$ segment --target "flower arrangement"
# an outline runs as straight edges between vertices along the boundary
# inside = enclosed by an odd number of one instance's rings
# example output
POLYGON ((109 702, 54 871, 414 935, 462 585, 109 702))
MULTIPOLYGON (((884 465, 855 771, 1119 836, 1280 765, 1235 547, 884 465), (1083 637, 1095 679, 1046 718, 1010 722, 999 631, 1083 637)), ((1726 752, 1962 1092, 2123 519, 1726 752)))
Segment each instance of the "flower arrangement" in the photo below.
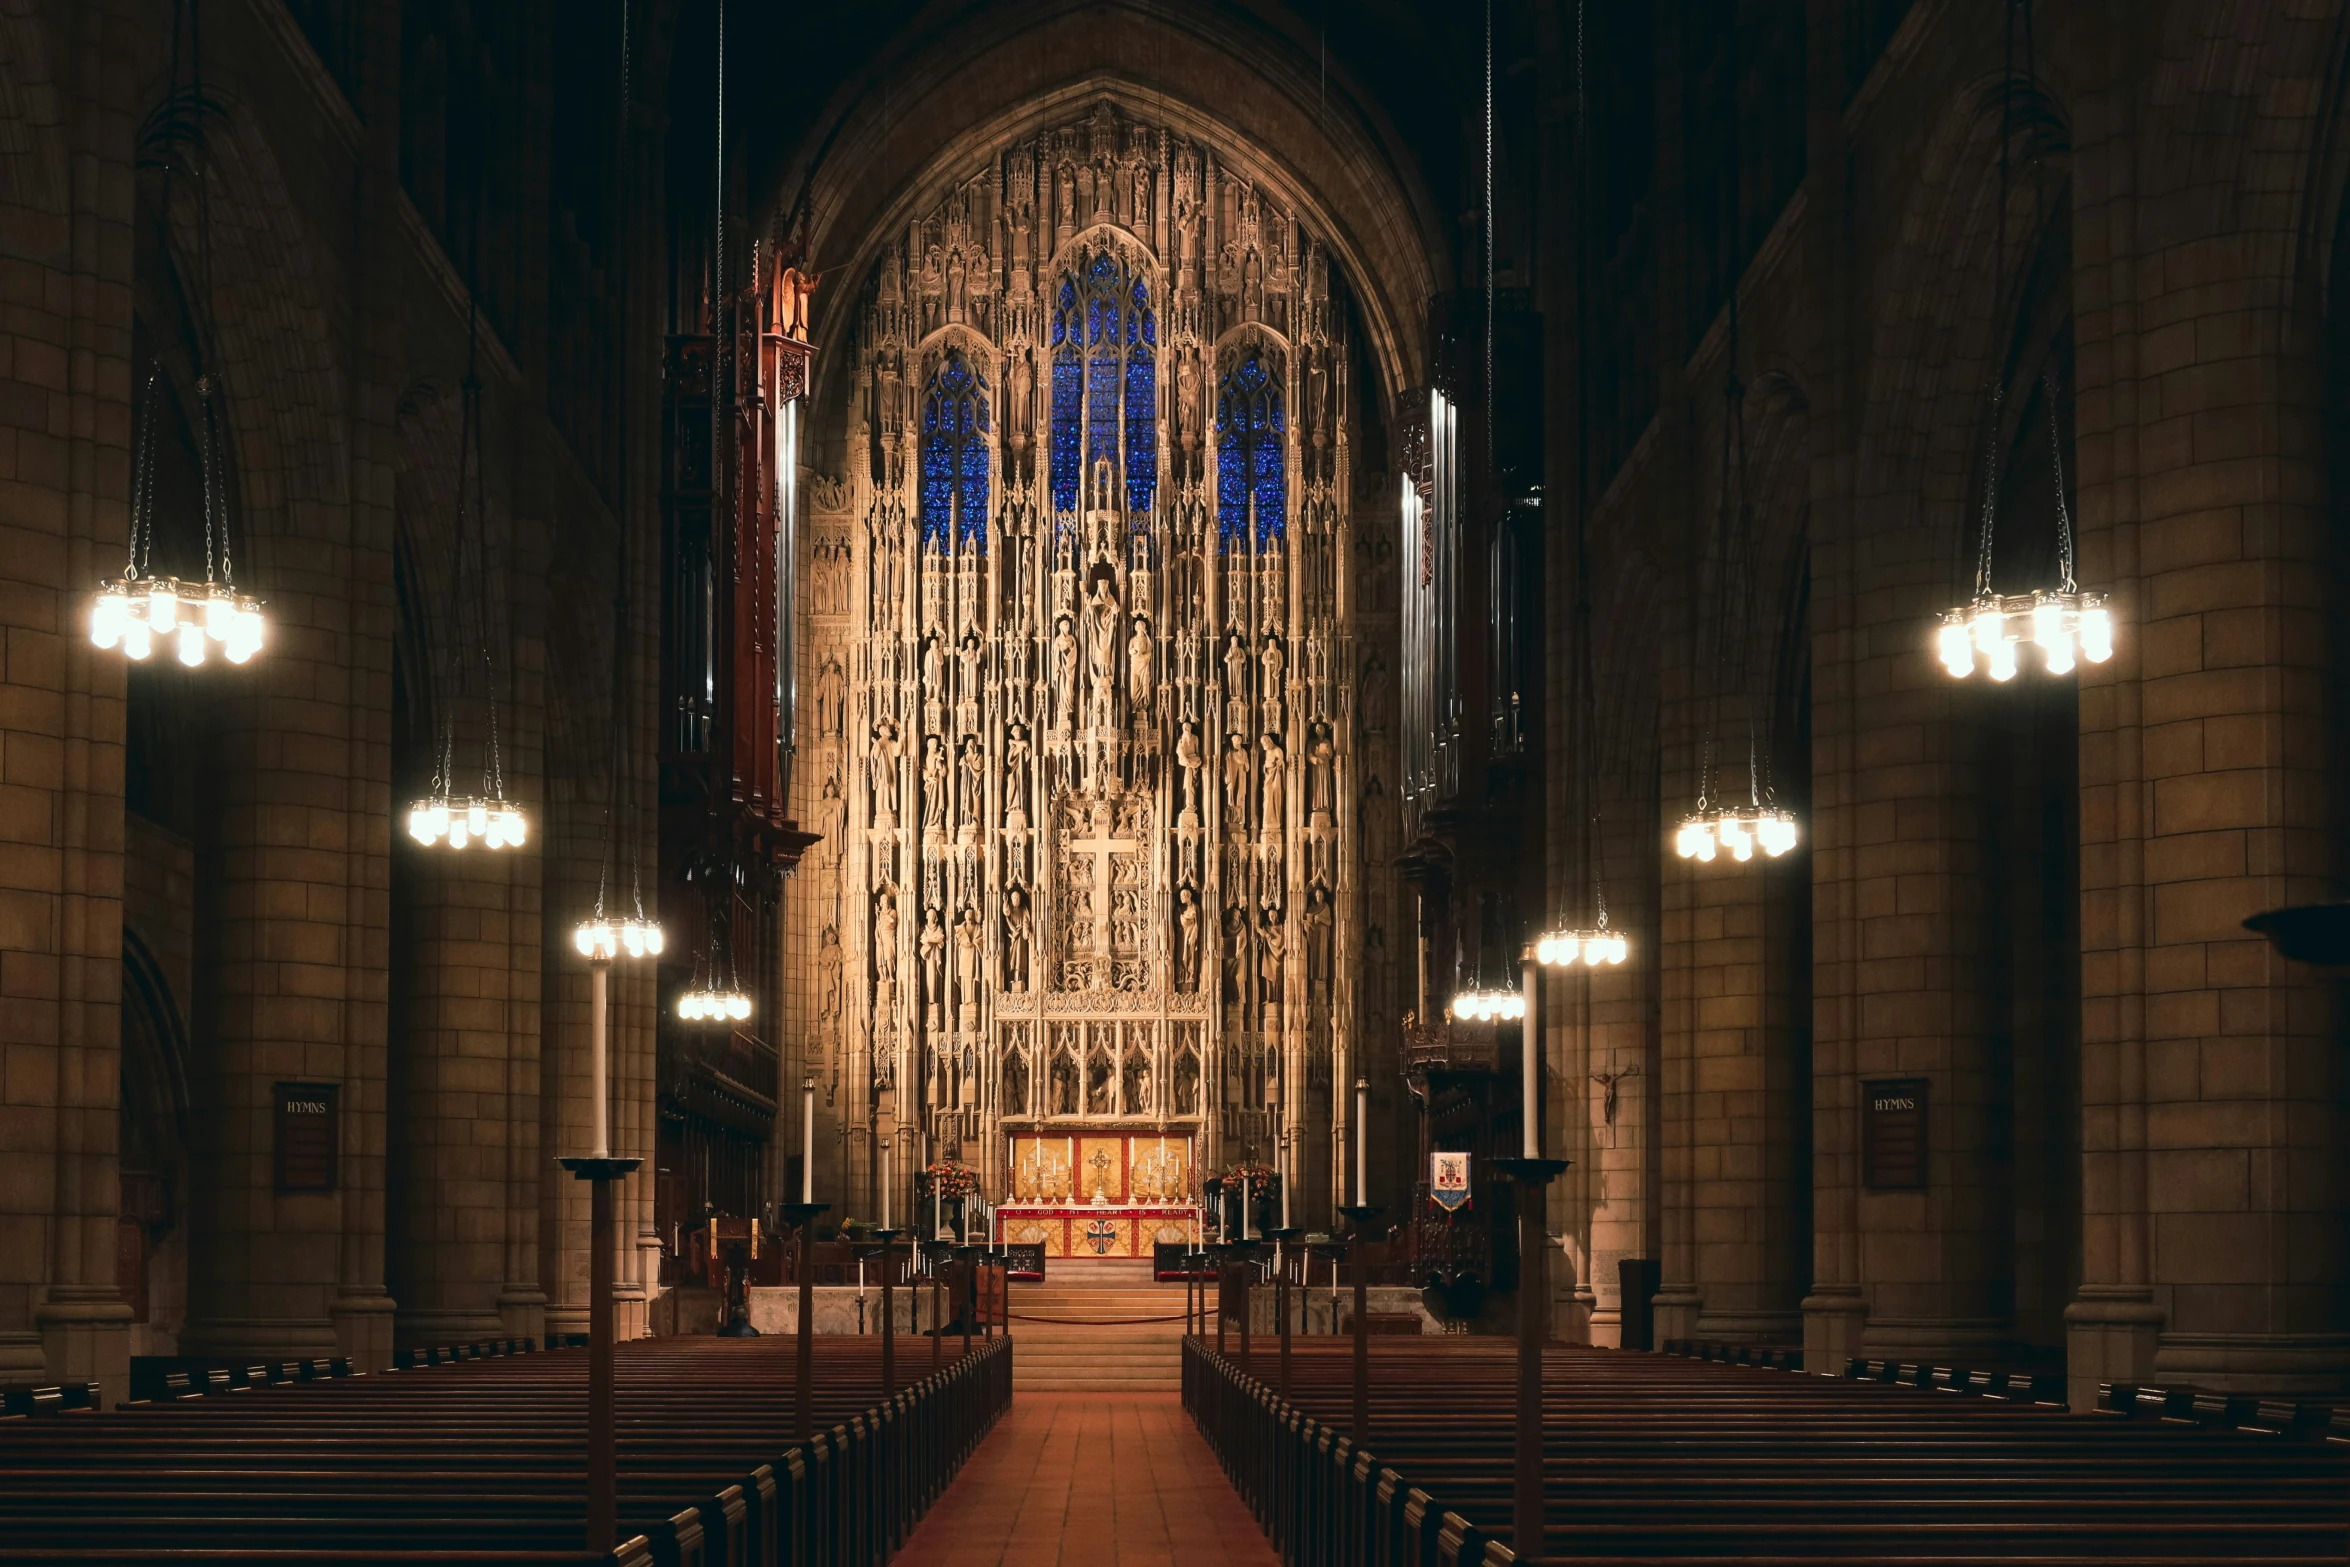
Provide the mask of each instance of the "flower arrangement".
POLYGON ((1243 1162, 1233 1166, 1225 1172, 1222 1178, 1226 1188, 1237 1187, 1245 1182, 1261 1190, 1279 1180, 1278 1172, 1268 1165, 1243 1162))
POLYGON ((975 1194, 979 1186, 977 1173, 969 1167, 958 1164, 940 1164, 927 1167, 921 1174, 920 1190, 926 1195, 933 1193, 944 1199, 956 1199, 975 1194))

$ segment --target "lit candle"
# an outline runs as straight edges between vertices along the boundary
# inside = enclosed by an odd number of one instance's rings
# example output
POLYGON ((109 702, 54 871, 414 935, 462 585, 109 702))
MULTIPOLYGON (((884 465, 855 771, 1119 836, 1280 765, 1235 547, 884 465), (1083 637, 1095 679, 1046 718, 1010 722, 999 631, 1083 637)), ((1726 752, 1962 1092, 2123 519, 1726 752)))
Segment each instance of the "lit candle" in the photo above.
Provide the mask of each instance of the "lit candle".
POLYGON ((1368 1086, 1366 1078, 1358 1078, 1356 1086, 1355 1153, 1355 1203, 1359 1206, 1367 1205, 1366 1144, 1368 1086))
POLYGON ((1522 963, 1522 981, 1526 1014, 1521 1021, 1523 1156, 1528 1159, 1539 1158, 1539 1078, 1540 1036, 1537 1013, 1538 965, 1529 960, 1522 963))
POLYGON ((814 1119, 815 1079, 811 1076, 803 1079, 803 1120, 801 1204, 812 1203, 813 1127, 814 1119))

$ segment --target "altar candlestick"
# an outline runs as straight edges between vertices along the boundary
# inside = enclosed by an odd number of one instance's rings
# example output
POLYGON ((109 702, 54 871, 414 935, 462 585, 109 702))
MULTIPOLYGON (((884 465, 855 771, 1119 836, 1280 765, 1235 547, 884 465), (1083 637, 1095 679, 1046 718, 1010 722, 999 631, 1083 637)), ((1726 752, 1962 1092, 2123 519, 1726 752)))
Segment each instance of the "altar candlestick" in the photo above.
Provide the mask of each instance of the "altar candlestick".
POLYGON ((1066 1164, 1065 1175, 1065 1189, 1062 1198, 1064 1202, 1071 1201, 1075 1190, 1074 1173, 1075 1169, 1073 1137, 1067 1137, 1065 1151, 1066 1164))
POLYGON ((1288 1135, 1285 1131, 1283 1139, 1284 1149, 1283 1169, 1281 1173, 1281 1227, 1285 1230, 1290 1227, 1290 1185, 1287 1153, 1288 1135))
POLYGON ((890 1228, 890 1206, 892 1175, 892 1149, 886 1141, 882 1149, 882 1184, 880 1213, 882 1230, 890 1228))
POLYGON ((1539 1066, 1540 1036, 1537 1012, 1539 967, 1529 951, 1521 964, 1525 1014, 1521 1023, 1522 1089, 1522 1156, 1528 1159, 1540 1158, 1539 1117, 1539 1066))
POLYGON ((610 1157, 608 1125, 609 1088, 607 1028, 607 977, 610 964, 604 960, 590 963, 591 1121, 592 1157, 601 1159, 610 1157))
POLYGON ((812 1201, 813 1130, 814 1120, 815 1079, 811 1076, 803 1079, 803 1119, 801 1203, 806 1204, 812 1201))
POLYGON ((1366 1142, 1368 1087, 1367 1078, 1358 1078, 1356 1085, 1355 1150, 1355 1203, 1359 1206, 1367 1205, 1366 1142))
POLYGON ((934 1241, 942 1225, 942 1209, 941 1189, 944 1183, 941 1179, 934 1177, 933 1189, 934 1209, 932 1237, 934 1241))
POLYGON ((1243 1187, 1243 1201, 1241 1207, 1241 1241, 1244 1246, 1249 1240, 1250 1208, 1253 1191, 1253 1178, 1244 1176, 1243 1187))

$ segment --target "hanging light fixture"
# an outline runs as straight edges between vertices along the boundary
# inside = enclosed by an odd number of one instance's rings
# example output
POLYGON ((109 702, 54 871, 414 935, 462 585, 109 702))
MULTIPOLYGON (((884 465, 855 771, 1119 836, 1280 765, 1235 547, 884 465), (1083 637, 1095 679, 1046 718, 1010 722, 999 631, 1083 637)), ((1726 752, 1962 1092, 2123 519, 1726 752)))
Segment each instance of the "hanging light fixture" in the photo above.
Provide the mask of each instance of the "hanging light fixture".
POLYGON ((477 280, 469 257, 468 274, 468 363, 461 389, 462 412, 457 493, 448 699, 439 704, 439 745, 429 794, 413 801, 406 817, 409 834, 419 845, 462 851, 477 845, 493 851, 521 847, 528 835, 527 819, 519 803, 504 797, 490 598, 486 512, 482 473, 477 280), (464 682, 462 655, 469 574, 476 613, 487 728, 480 793, 461 795, 455 792, 456 697, 464 682))
POLYGON ((723 889, 729 904, 728 916, 720 916, 706 879, 703 883, 708 936, 706 953, 697 961, 692 983, 679 997, 675 1008, 680 1019, 689 1022, 739 1022, 749 1019, 753 1010, 751 998, 740 988, 732 956, 731 925, 731 889, 723 889), (726 979, 719 981, 722 968, 726 979))
MULTIPOLYGON (((201 667, 216 650, 232 664, 243 665, 262 649, 267 635, 261 601, 241 591, 235 581, 219 378, 200 361, 196 384, 205 572, 201 583, 153 573, 151 560, 155 532, 154 489, 164 391, 160 366, 149 369, 132 439, 128 554, 123 575, 100 584, 88 631, 93 646, 141 663, 165 646, 183 667, 201 667)), ((160 225, 168 245, 175 175, 183 156, 193 156, 205 146, 205 118, 213 111, 204 93, 201 70, 200 5, 190 7, 191 77, 186 89, 178 83, 180 27, 174 14, 170 89, 142 127, 140 162, 161 170, 160 225)), ((199 357, 213 338, 211 315, 213 270, 208 187, 196 169, 196 275, 191 291, 200 315, 192 334, 199 357)))
POLYGON ((1525 1003, 1523 993, 1517 990, 1478 986, 1455 994, 1448 1008, 1456 1020, 1481 1022, 1522 1020, 1525 1015, 1525 1003))
MULTIPOLYGON (((598 883, 591 915, 573 928, 573 944, 598 977, 614 960, 660 958, 666 946, 660 923, 646 916, 642 895, 639 835, 631 831, 631 897, 628 914, 618 917, 606 911, 618 822, 628 820, 625 808, 634 775, 623 766, 631 732, 629 612, 627 534, 625 528, 619 529, 615 578, 617 590, 612 609, 614 655, 612 672, 613 718, 601 836, 598 883)), ((618 211, 628 213, 627 136, 632 89, 628 43, 628 11, 624 4, 620 17, 620 92, 615 120, 621 141, 614 159, 623 176, 618 211)), ((618 447, 617 490, 627 494, 627 442, 618 447)), ((619 374, 624 383, 627 375, 626 334, 622 334, 619 374)))
MULTIPOLYGON (((1980 479, 1982 491, 1973 592, 1968 601, 1941 613, 1935 637, 1936 656, 1952 679, 1970 678, 1980 666, 1993 682, 2005 683, 2023 668, 2022 649, 2027 643, 2038 651, 2042 670, 2055 677, 2075 672, 2079 662, 2103 663, 2113 655, 2113 620, 2103 594, 2081 591, 2075 579, 2075 545, 2065 488, 2054 366, 2042 370, 2041 383, 2047 408, 2051 469, 2057 514, 2058 580, 2055 587, 2011 594, 1996 592, 1992 580, 1994 530, 1997 517, 2004 387, 1993 381, 1980 479)), ((2009 153, 2013 124, 2014 50, 2019 12, 2023 26, 2027 83, 2036 85, 2036 57, 2029 0, 2008 0, 2005 62, 2002 79, 1995 289, 2003 291, 2008 273, 2006 219, 2011 190, 2009 153)), ((2034 175, 2035 234, 2041 226, 2040 184, 2034 175)), ((2007 316, 2005 309, 1994 311, 1994 320, 2007 316)))

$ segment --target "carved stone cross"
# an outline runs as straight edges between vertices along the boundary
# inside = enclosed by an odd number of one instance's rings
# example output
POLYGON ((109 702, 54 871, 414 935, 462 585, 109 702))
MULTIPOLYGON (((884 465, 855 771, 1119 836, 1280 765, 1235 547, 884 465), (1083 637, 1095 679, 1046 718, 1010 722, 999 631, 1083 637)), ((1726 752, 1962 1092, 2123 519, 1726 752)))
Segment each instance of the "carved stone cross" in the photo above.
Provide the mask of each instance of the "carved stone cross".
POLYGON ((1094 860, 1094 944, 1096 955, 1103 961, 1095 967, 1094 988, 1102 988, 1106 983, 1110 944, 1113 873, 1112 862, 1115 855, 1136 853, 1141 846, 1138 840, 1113 837, 1110 809, 1104 804, 1095 809, 1092 819, 1092 836, 1069 840, 1069 848, 1094 860))

